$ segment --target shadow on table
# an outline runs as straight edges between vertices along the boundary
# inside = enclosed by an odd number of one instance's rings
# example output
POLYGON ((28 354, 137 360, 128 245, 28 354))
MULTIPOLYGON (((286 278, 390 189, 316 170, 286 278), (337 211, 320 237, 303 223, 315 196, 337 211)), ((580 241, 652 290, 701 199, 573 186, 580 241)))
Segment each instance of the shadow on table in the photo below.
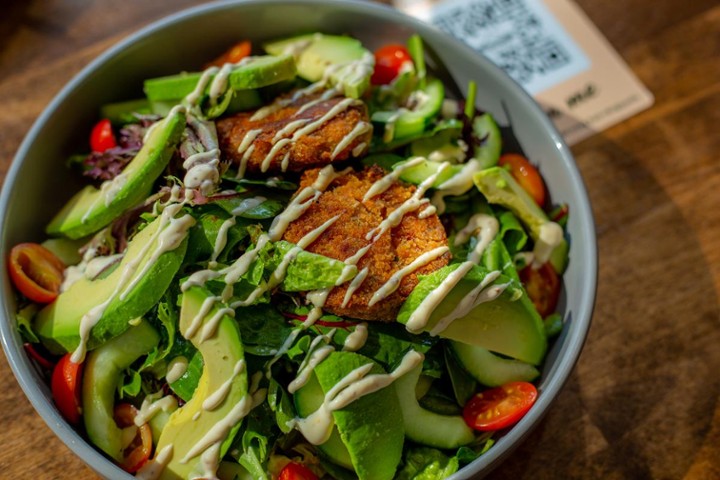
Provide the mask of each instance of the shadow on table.
MULTIPOLYGON (((495 479, 590 478, 636 479, 655 478, 682 478, 692 465, 711 428, 720 390, 720 313, 712 273, 691 224, 645 166, 651 162, 665 162, 658 168, 675 168, 671 144, 666 150, 666 158, 635 158, 608 139, 598 135, 575 147, 576 158, 589 188, 596 219, 600 254, 598 294, 592 328, 580 361, 550 412, 524 444, 487 478, 495 479)), ((623 142, 644 141, 664 136, 646 130, 623 142)))

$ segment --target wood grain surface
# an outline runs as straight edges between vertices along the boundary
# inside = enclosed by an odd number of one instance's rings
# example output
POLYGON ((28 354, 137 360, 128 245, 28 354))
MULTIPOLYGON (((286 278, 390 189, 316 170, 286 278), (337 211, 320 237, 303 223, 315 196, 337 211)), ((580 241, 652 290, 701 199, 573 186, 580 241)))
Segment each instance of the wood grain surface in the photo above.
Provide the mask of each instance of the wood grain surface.
MULTIPOLYGON (((521 447, 489 477, 495 479, 720 479, 720 162, 720 4, 715 0, 628 0, 620 2, 577 0, 656 98, 653 108, 572 148, 590 194, 596 220, 600 254, 599 290, 592 328, 578 365, 547 417, 521 447)), ((48 102, 74 74, 103 50, 140 27, 167 14, 202 2, 190 0, 3 0, 0 17, 0 181, 4 176, 25 133, 48 102)), ((2 356, 0 375, 6 381, 0 392, 0 479, 70 479, 97 478, 52 433, 29 405, 2 356)))

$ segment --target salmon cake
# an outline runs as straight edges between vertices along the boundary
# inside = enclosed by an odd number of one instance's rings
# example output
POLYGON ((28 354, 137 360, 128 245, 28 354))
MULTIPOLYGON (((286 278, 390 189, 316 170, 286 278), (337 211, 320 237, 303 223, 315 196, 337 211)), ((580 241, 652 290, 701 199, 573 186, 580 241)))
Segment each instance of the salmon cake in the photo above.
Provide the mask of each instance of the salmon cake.
POLYGON ((338 96, 335 90, 315 92, 303 90, 298 90, 277 99, 271 104, 253 112, 243 112, 218 120, 216 124, 219 142, 223 157, 236 165, 240 177, 247 173, 303 172, 308 169, 346 160, 352 157, 362 157, 367 151, 372 135, 372 128, 365 103, 360 100, 338 96))
MULTIPOLYGON (((296 244, 300 239, 332 218, 338 216, 337 220, 305 250, 357 265, 359 274, 354 279, 334 288, 329 295, 322 309, 332 314, 367 320, 394 321, 401 306, 417 284, 419 275, 426 275, 448 264, 450 257, 446 232, 428 200, 414 196, 417 187, 395 180, 386 183, 387 189, 376 195, 366 195, 373 185, 380 185, 387 172, 377 165, 358 172, 345 173, 336 178, 303 215, 288 226, 282 238, 296 244)), ((317 168, 302 175, 299 191, 311 185, 319 175, 317 168)))

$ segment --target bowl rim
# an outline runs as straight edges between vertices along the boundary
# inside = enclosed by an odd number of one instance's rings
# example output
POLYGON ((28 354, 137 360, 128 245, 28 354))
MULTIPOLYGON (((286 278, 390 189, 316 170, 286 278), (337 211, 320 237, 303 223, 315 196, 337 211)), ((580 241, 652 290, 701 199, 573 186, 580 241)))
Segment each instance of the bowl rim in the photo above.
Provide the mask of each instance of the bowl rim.
MULTIPOLYGON (((580 231, 587 234, 587 238, 583 238, 588 255, 583 261, 586 281, 579 293, 579 307, 574 313, 573 321, 577 326, 571 330, 564 353, 553 366, 554 371, 543 383, 542 393, 534 406, 517 425, 500 438, 490 450, 449 478, 455 480, 486 475, 515 450, 526 436, 537 426, 567 381, 578 359, 589 332, 596 298, 598 270, 598 257, 594 219, 585 183, 563 138, 532 97, 515 81, 481 54, 465 44, 423 22, 386 5, 358 0, 221 0, 188 8, 158 19, 119 40, 96 57, 69 80, 53 98, 36 119, 20 144, 5 177, 0 198, 0 218, 3 232, 7 221, 7 207, 15 190, 16 178, 22 168, 22 162, 46 122, 76 89, 96 70, 129 47, 160 31, 196 16, 253 5, 325 5, 334 4, 379 16, 417 31, 443 36, 455 44, 456 48, 475 56, 484 69, 510 83, 509 87, 526 108, 535 115, 551 138, 570 178, 578 204, 573 205, 574 217, 580 219, 580 231)), ((1 321, 0 326, 0 341, 13 373, 28 400, 55 435, 87 465, 100 475, 115 478, 119 475, 127 479, 134 478, 122 470, 91 445, 61 417, 50 398, 46 395, 47 387, 36 382, 34 367, 21 348, 22 342, 12 321, 1 321)), ((5 257, 0 262, 5 290, 10 290, 5 257)), ((0 294, 0 304, 4 312, 11 312, 5 295, 0 294)))

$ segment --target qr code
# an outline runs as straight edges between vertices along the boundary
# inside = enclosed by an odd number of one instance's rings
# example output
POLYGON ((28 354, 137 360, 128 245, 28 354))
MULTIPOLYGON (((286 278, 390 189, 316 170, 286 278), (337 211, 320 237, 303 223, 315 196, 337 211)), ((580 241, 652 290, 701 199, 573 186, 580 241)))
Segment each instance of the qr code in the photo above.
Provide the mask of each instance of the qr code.
POLYGON ((584 54, 540 0, 450 0, 436 5, 431 14, 431 22, 440 29, 467 43, 485 55, 509 74, 533 94, 551 87, 588 68, 589 62, 584 54))

